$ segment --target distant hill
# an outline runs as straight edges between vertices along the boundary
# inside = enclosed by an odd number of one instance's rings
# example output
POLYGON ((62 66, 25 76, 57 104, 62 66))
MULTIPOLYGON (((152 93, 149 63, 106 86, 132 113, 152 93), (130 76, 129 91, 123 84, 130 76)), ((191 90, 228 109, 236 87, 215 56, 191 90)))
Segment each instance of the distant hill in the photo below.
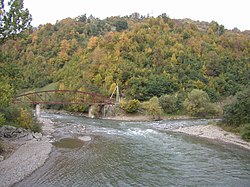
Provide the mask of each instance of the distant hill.
POLYGON ((108 96, 112 91, 118 83, 124 97, 146 100, 154 96, 159 96, 178 92, 183 94, 195 88, 201 89, 207 92, 213 101, 218 101, 228 96, 233 95, 249 84, 250 76, 250 31, 228 30, 221 25, 214 21, 210 22, 196 21, 188 19, 172 19, 163 14, 156 18, 143 16, 136 13, 129 16, 121 17, 110 17, 103 20, 90 16, 83 15, 76 18, 66 18, 53 25, 51 24, 42 25, 27 32, 25 37, 15 40, 9 40, 0 46, 0 55, 2 71, 0 73, 10 78, 13 85, 19 89, 41 88, 54 82, 59 82, 59 88, 77 89, 98 92, 108 96))

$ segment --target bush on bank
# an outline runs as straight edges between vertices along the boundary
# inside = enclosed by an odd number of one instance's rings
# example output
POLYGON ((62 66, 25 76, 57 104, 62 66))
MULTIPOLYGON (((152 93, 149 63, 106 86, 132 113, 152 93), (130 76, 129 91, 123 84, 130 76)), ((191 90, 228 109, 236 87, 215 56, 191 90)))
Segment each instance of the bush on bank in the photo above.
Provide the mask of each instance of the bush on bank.
POLYGON ((232 100, 234 101, 232 103, 225 106, 224 109, 224 121, 225 125, 234 129, 240 129, 241 137, 246 140, 249 141, 250 141, 250 87, 249 87, 244 90, 236 95, 236 100, 232 100))
POLYGON ((250 88, 248 88, 243 91, 238 93, 234 102, 224 107, 224 119, 226 123, 227 124, 233 126, 241 126, 239 125, 250 123, 250 88))
POLYGON ((147 101, 142 104, 144 109, 145 109, 146 113, 146 114, 151 115, 153 120, 157 120, 161 119, 160 117, 163 113, 163 111, 160 105, 159 100, 156 96, 154 97, 153 97, 148 101, 147 101))
POLYGON ((33 115, 32 109, 28 106, 22 105, 18 105, 12 104, 7 107, 1 107, 0 105, 0 126, 7 125, 18 127, 21 127, 26 129, 30 129, 35 132, 41 132, 41 128, 40 126, 33 115))
POLYGON ((202 117, 217 116, 221 114, 222 112, 220 108, 215 104, 210 102, 210 99, 208 95, 205 91, 197 89, 193 89, 188 95, 183 104, 188 114, 195 117, 202 117))
POLYGON ((165 94, 167 95, 163 95, 159 98, 159 102, 164 112, 164 113, 168 114, 172 114, 177 113, 178 110, 177 105, 177 97, 173 95, 171 95, 165 94))
POLYGON ((244 140, 249 141, 250 141, 250 123, 244 125, 242 130, 241 131, 241 136, 244 140))
POLYGON ((141 104, 139 100, 135 99, 127 101, 123 100, 121 101, 120 106, 126 113, 134 113, 138 112, 139 109, 141 104))

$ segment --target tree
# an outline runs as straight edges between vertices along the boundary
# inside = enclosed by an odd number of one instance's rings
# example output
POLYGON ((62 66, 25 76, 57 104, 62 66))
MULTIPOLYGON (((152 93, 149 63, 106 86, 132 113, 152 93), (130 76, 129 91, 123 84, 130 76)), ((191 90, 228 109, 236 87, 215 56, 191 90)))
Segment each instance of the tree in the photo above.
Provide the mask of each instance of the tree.
POLYGON ((4 107, 4 108, 9 106, 12 101, 13 92, 13 88, 7 83, 5 82, 1 82, 0 85, 0 107, 4 107))
POLYGON ((184 102, 184 106, 186 110, 191 116, 200 117, 205 117, 209 115, 216 115, 220 114, 220 109, 214 104, 210 102, 210 99, 208 95, 205 91, 196 89, 193 89, 188 95, 188 96, 184 102))
POLYGON ((237 93, 237 97, 236 101, 229 105, 226 105, 224 108, 224 118, 227 124, 235 126, 239 126, 242 124, 250 123, 250 88, 248 88, 242 92, 237 93))
POLYGON ((9 106, 12 101, 13 90, 11 86, 7 83, 5 82, 1 82, 0 85, 0 126, 3 125, 6 120, 5 115, 6 114, 2 113, 2 109, 3 109, 9 106))
POLYGON ((205 62, 206 72, 205 72, 207 76, 219 76, 220 72, 221 74, 222 68, 220 61, 220 57, 215 51, 211 51, 204 55, 205 57, 205 62))
POLYGON ((166 24, 170 18, 169 17, 166 13, 162 13, 162 14, 158 16, 158 18, 162 18, 166 24))
POLYGON ((171 80, 164 76, 152 75, 148 78, 148 83, 146 85, 146 91, 145 95, 149 98, 153 97, 154 96, 160 97, 161 95, 168 94, 172 93, 178 90, 178 86, 171 80))
POLYGON ((128 28, 128 24, 127 21, 123 20, 118 20, 117 22, 116 20, 115 27, 116 25, 116 29, 119 33, 119 31, 126 30, 128 28))
POLYGON ((159 99, 157 97, 153 97, 148 101, 143 103, 143 108, 147 111, 145 112, 149 115, 153 115, 152 116, 154 120, 159 120, 160 118, 160 116, 163 112, 161 107, 159 103, 159 99))
POLYGON ((9 38, 13 38, 29 28, 32 20, 32 18, 28 10, 29 9, 24 9, 23 2, 23 0, 10 0, 7 4, 7 8, 5 8, 5 5, 4 0, 1 0, 0 5, 0 42, 3 43, 5 39, 9 38))
POLYGON ((130 113, 136 113, 138 110, 140 106, 140 101, 135 99, 127 101, 122 101, 121 103, 121 107, 125 112, 130 113))
POLYGON ((177 102, 178 100, 177 95, 171 95, 165 94, 167 95, 162 95, 159 99, 159 101, 160 105, 165 113, 170 114, 176 113, 178 110, 177 102))

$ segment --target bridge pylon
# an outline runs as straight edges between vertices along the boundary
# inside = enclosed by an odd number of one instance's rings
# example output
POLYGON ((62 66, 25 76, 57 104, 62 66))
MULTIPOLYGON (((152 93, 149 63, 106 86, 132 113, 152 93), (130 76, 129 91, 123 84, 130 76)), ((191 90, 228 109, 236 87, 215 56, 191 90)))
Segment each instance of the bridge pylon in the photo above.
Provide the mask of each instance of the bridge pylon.
POLYGON ((40 104, 36 104, 35 111, 35 115, 38 119, 39 118, 41 117, 41 109, 40 104))
POLYGON ((117 84, 115 88, 114 89, 114 90, 111 95, 110 99, 112 99, 113 96, 116 91, 116 98, 115 103, 118 104, 120 103, 121 99, 119 90, 119 86, 117 84))

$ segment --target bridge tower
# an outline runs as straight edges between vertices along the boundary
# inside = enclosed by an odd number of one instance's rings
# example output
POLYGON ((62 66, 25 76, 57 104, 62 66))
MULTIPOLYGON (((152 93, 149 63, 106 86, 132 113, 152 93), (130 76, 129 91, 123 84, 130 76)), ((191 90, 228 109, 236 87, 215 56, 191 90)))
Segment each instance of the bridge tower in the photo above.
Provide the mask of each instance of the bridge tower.
POLYGON ((117 84, 114 90, 111 95, 110 99, 112 99, 113 96, 116 91, 116 98, 115 103, 119 104, 121 100, 119 89, 119 88, 118 84, 117 84))

